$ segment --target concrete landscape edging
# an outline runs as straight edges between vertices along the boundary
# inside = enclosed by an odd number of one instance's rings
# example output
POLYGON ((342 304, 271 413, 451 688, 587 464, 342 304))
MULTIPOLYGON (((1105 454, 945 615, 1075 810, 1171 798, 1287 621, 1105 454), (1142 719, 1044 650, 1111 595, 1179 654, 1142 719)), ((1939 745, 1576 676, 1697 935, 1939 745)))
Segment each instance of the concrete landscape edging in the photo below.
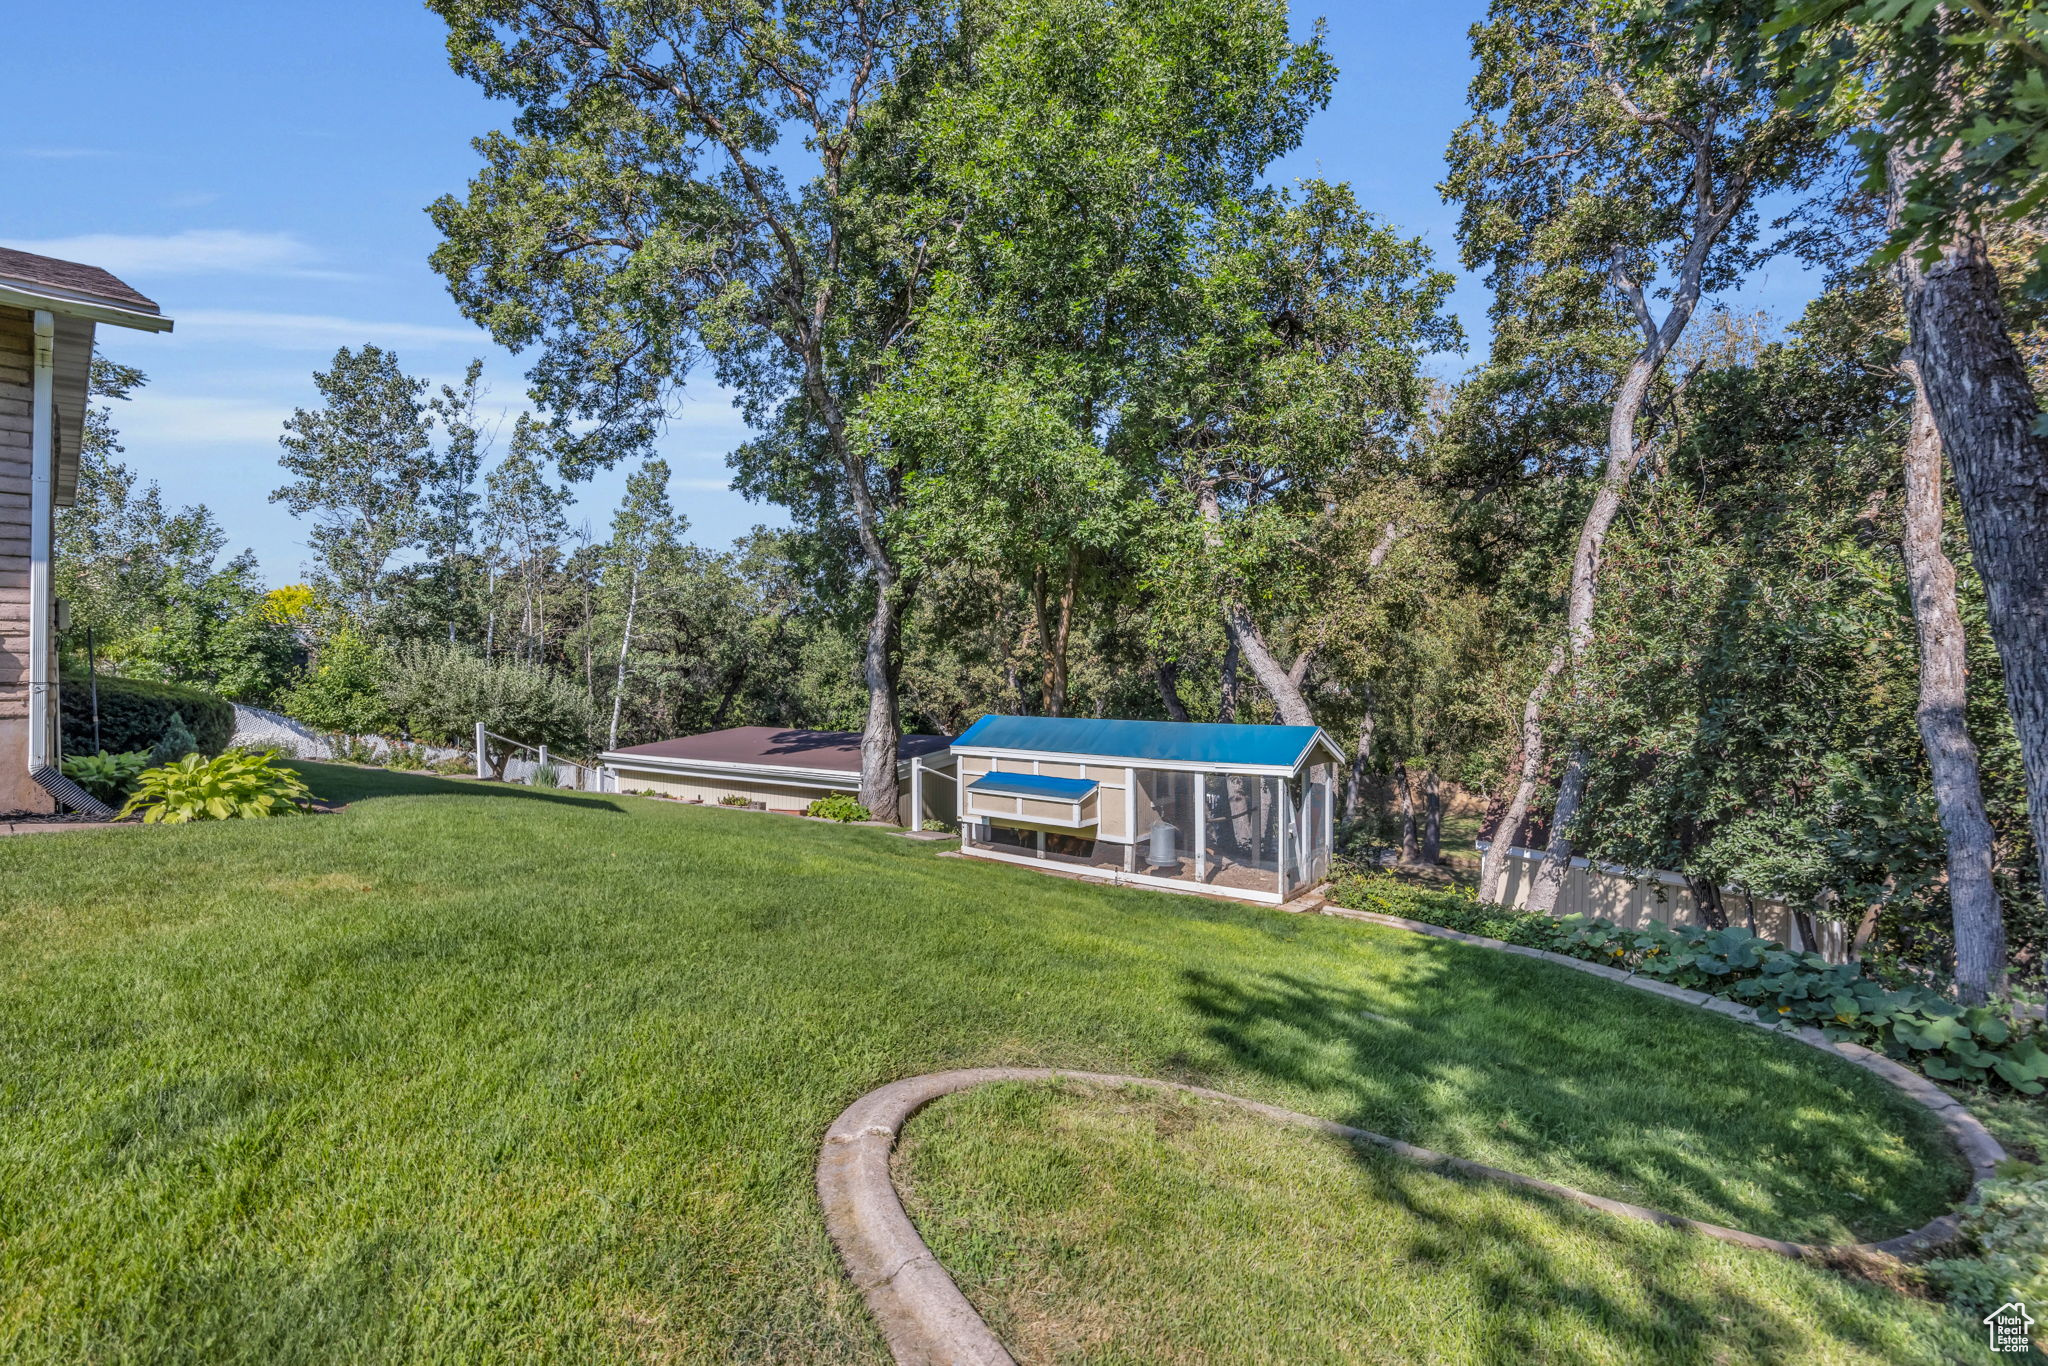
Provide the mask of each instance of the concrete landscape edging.
MULTIPOLYGON (((918 1234, 894 1186, 890 1161, 904 1124, 923 1107, 944 1096, 994 1082, 1064 1081, 1111 1087, 1145 1087, 1226 1103, 1289 1126, 1305 1128, 1392 1153, 1422 1165, 1531 1190, 1619 1216, 1681 1229, 1756 1250, 1825 1263, 1922 1255, 1955 1237, 1959 1218, 1952 1212, 1898 1237, 1871 1243, 1818 1246, 1773 1239, 1591 1194, 1551 1182, 1440 1153, 1376 1133, 1198 1086, 1144 1077, 1033 1067, 989 1067, 943 1071, 899 1080, 870 1091, 850 1104, 827 1129, 815 1176, 824 1220, 849 1276, 862 1293, 898 1366, 1015 1366, 1012 1357, 918 1234)), ((1934 1113, 1971 1168, 1973 1196, 2007 1154, 1979 1121, 1948 1093, 1897 1063, 1858 1045, 1830 1040, 1818 1030, 1776 1028, 1734 1002, 1561 955, 1379 913, 1325 906, 1325 913, 1549 961, 1783 1034, 1880 1076, 1934 1113)))

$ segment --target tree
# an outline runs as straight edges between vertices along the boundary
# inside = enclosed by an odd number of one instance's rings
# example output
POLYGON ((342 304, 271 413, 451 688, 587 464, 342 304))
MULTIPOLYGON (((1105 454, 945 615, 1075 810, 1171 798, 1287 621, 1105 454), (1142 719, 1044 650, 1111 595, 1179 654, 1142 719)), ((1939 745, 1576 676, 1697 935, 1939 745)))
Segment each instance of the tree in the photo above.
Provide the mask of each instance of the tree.
MULTIPOLYGON (((1955 478, 2025 763, 2034 844, 2048 884, 2048 554, 2048 437, 2033 386, 2006 319, 1989 236, 2000 223, 2035 223, 2048 186, 2048 48, 2043 44, 2042 9, 2030 0, 1906 7, 1865 0, 1814 8, 1783 0, 1667 0, 1677 33, 1728 46, 1743 63, 1744 74, 1786 104, 1822 109, 1860 152, 1870 187, 1884 191, 1890 206, 1886 257, 1895 261, 1910 327, 1909 355, 1955 478)), ((2048 238, 2033 242, 2031 291, 2048 291, 2048 238)))
POLYGON ((918 172, 961 225, 936 256, 909 366, 870 395, 857 417, 859 435, 905 483, 907 551, 923 575, 970 556, 1024 586, 1024 614, 1038 655, 1035 709, 1058 715, 1069 709, 1070 655, 1086 593, 1107 586, 1109 565, 1126 569, 1155 473, 1131 408, 1182 323, 1217 224, 1250 196, 1270 160, 1296 145, 1308 114, 1326 100, 1332 71, 1318 39, 1292 42, 1281 8, 1242 0, 1062 0, 1054 6, 989 6, 970 61, 946 69, 906 123, 918 172))
POLYGON ((322 641, 309 674, 282 699, 282 709, 293 718, 324 731, 351 736, 389 734, 397 723, 384 697, 390 664, 375 642, 351 622, 343 622, 322 641))
POLYGON ((514 433, 504 460, 487 475, 483 513, 497 563, 508 564, 520 588, 518 659, 528 663, 538 662, 545 646, 545 586, 560 547, 569 532, 564 511, 573 499, 567 489, 549 480, 548 449, 552 433, 550 425, 522 412, 516 420, 514 433))
MULTIPOLYGON (((394 353, 368 344, 358 351, 340 347, 327 371, 314 373, 314 383, 325 403, 319 409, 297 409, 285 423, 280 464, 295 479, 270 494, 297 515, 313 517, 312 545, 338 597, 365 623, 376 607, 386 570, 401 551, 426 542, 436 525, 436 494, 464 481, 450 472, 451 458, 435 451, 432 435, 436 417, 426 398, 427 382, 404 374, 394 353)), ((454 464, 466 462, 469 448, 459 442, 454 464)))
MULTIPOLYGON (((380 699, 411 736, 430 743, 455 744, 471 741, 478 722, 494 732, 524 743, 579 750, 588 745, 596 726, 589 699, 575 684, 532 665, 513 661, 489 661, 460 646, 417 642, 400 647, 383 665, 380 699)), ((509 750, 489 757, 493 774, 502 779, 509 750)))
POLYGON ((896 650, 907 585, 886 540, 894 490, 848 436, 848 413, 912 322, 932 245, 932 224, 912 200, 879 192, 866 163, 896 155, 880 105, 910 96, 918 75, 952 39, 950 7, 912 3, 880 9, 859 0, 769 6, 665 0, 432 0, 449 27, 454 69, 522 107, 515 135, 493 134, 477 142, 485 163, 464 200, 442 198, 431 211, 446 240, 434 258, 463 309, 512 349, 539 346, 534 391, 551 410, 594 423, 577 449, 578 462, 608 464, 651 439, 667 396, 706 351, 760 430, 781 436, 739 456, 791 468, 757 472, 747 487, 803 502, 799 489, 830 492, 816 510, 850 524, 872 601, 861 669, 870 700, 863 725, 861 801, 881 820, 896 819, 896 650), (815 165, 794 183, 784 168, 799 139, 815 165))
MULTIPOLYGON (((156 483, 140 486, 132 470, 117 458, 123 452, 109 406, 89 407, 75 495, 56 520, 54 567, 57 594, 69 605, 73 625, 67 648, 80 652, 89 627, 97 666, 126 674, 187 682, 244 702, 267 703, 298 673, 297 645, 289 629, 266 614, 254 555, 247 551, 223 561, 226 536, 205 504, 169 510, 156 483)), ((96 357, 89 379, 95 397, 124 399, 146 382, 140 372, 96 357)))
POLYGON ((625 577, 624 608, 606 748, 616 748, 642 580, 657 556, 672 556, 688 523, 674 513, 667 494, 669 468, 665 461, 650 458, 641 469, 628 478, 625 497, 615 517, 605 556, 607 585, 615 599, 619 594, 615 579, 625 577))
MULTIPOLYGON (((1306 182, 1299 197, 1269 194, 1223 216, 1196 272, 1197 319, 1156 371, 1157 383, 1146 396, 1162 456, 1155 474, 1158 501, 1180 528, 1162 537, 1164 553, 1201 564, 1227 634, 1285 724, 1315 724, 1302 684, 1319 643, 1299 632, 1291 663, 1280 660, 1259 617, 1312 617, 1311 603, 1343 588, 1329 582, 1336 505, 1345 495, 1399 478, 1405 436, 1422 411, 1426 388, 1419 363, 1425 354, 1460 347, 1463 333, 1440 309, 1452 283, 1418 239, 1407 239, 1359 208, 1347 187, 1306 182)), ((1406 530, 1403 520, 1375 522, 1344 572, 1353 579, 1374 574, 1406 530)))
POLYGON ((1908 362, 1913 399, 1905 447, 1905 499, 1901 547, 1912 596, 1919 660, 1919 686, 1916 718, 1932 777, 1933 795, 1947 844, 1948 894, 1952 910, 1958 988, 1966 1001, 1974 1004, 2003 991, 2007 951, 2002 909, 1994 875, 1994 834, 1983 804, 1977 750, 1968 728, 1967 645, 1958 601, 1956 568, 1944 550, 1943 467, 1940 439, 1923 386, 1908 362))
MULTIPOLYGON (((1761 195, 1804 187, 1823 165, 1823 149, 1806 118, 1774 107, 1730 75, 1725 52, 1693 53, 1681 70, 1646 71, 1640 48, 1650 34, 1584 0, 1497 0, 1473 38, 1481 68, 1471 87, 1475 116, 1452 139, 1445 193, 1462 202, 1459 236, 1468 267, 1489 266, 1497 319, 1518 314, 1587 316, 1589 294, 1613 310, 1611 326, 1634 334, 1633 350, 1617 374, 1609 409, 1603 468, 1578 535, 1567 592, 1565 639, 1537 680, 1526 709, 1523 769, 1511 815, 1526 810, 1542 769, 1541 710, 1561 672, 1583 661, 1593 632, 1603 546, 1649 444, 1660 376, 1706 291, 1731 282, 1760 257, 1753 201, 1761 195)), ((1567 754, 1554 799, 1550 839, 1528 902, 1534 909, 1552 909, 1572 853, 1572 829, 1585 793, 1587 753, 1576 747, 1567 754)))

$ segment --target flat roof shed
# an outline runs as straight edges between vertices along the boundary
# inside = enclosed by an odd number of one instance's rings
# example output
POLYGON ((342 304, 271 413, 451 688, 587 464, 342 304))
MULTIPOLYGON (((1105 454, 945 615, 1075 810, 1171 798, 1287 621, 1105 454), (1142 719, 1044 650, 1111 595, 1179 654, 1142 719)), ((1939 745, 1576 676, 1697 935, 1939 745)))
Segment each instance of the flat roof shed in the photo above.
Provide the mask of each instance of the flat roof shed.
POLYGON ((963 853, 1144 885, 1259 901, 1281 902, 1327 875, 1333 837, 1335 780, 1344 755, 1319 727, 989 715, 980 719, 952 743, 963 853))

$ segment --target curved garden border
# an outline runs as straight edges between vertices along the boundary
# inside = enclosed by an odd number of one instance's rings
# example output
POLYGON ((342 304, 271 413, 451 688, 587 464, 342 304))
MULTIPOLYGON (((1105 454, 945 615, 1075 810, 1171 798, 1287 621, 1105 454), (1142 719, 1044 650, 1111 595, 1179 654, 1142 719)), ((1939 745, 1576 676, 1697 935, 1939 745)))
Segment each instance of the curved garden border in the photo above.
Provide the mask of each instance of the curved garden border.
MULTIPOLYGON (((1816 1246, 1780 1241, 1606 1198, 1550 1182, 1425 1149, 1379 1134, 1205 1088, 1151 1078, 1044 1068, 988 1067, 931 1073, 890 1083, 861 1096, 841 1113, 826 1133, 816 1173, 826 1227, 852 1280, 858 1286, 900 1366, 1015 1366, 1013 1359, 918 1234, 894 1188, 889 1163, 903 1124, 937 1098, 993 1082, 1063 1080, 1110 1086, 1142 1086, 1226 1102, 1278 1122, 1385 1149, 1414 1162, 1534 1190, 1616 1215, 1683 1229, 1746 1247, 1820 1261, 1920 1254, 1954 1237, 1958 1217, 1948 1213, 1909 1233, 1876 1243, 1816 1246)), ((1544 960, 1729 1016, 1835 1054, 1883 1078, 1936 1114, 1972 1169, 1972 1193, 2006 1157, 2003 1149, 1965 1107, 1930 1082, 1860 1045, 1834 1041, 1813 1028, 1778 1029, 1734 1002, 1630 975, 1617 969, 1388 915, 1331 907, 1329 913, 1544 960)))

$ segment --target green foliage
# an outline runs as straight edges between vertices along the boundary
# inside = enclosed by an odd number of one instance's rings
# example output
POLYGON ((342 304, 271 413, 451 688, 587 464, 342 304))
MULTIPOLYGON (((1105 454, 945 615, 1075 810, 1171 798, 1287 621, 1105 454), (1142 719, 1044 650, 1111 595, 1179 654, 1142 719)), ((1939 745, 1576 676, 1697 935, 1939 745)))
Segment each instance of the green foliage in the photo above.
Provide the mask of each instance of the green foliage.
POLYGON ((185 723, 181 713, 173 711, 168 718, 164 731, 148 754, 152 766, 168 764, 198 750, 198 743, 191 730, 185 723))
MULTIPOLYGON (((338 348, 329 369, 312 376, 323 406, 297 410, 285 423, 280 464, 292 480, 272 493, 271 500, 285 503, 294 515, 312 518, 311 544, 323 567, 323 577, 360 624, 367 624, 378 603, 388 564, 401 551, 410 546, 445 547, 441 531, 448 516, 465 517, 470 500, 467 484, 477 468, 474 435, 466 426, 461 394, 444 389, 444 401, 428 399, 428 381, 405 374, 394 353, 368 344, 360 349, 338 348), (450 440, 443 450, 432 439, 438 416, 449 418, 450 440)), ((473 394, 480 368, 472 365, 467 381, 473 394)))
POLYGON ((812 802, 807 806, 805 814, 812 817, 845 823, 866 821, 872 819, 870 811, 850 794, 834 792, 812 802))
POLYGON ((461 756, 454 756, 437 761, 431 765, 432 772, 450 776, 469 776, 475 773, 474 759, 461 756))
POLYGON ((1382 875, 1351 872, 1334 879, 1330 898, 1339 904, 1397 915, 1602 964, 1752 1005, 1759 1018, 1791 1027, 1815 1026, 1832 1038, 1857 1041, 1940 1080, 1976 1085, 2002 1084, 2027 1096, 2048 1092, 2048 1057, 2040 1029, 1985 1006, 1965 1007, 1922 985, 1889 986, 1870 976, 1861 963, 1832 964, 1816 953, 1796 951, 1733 927, 1715 930, 1653 921, 1638 931, 1595 918, 1546 916, 1480 903, 1468 892, 1423 892, 1382 875))
MULTIPOLYGON (((62 641, 67 671, 85 670, 88 627, 99 668, 130 676, 179 681, 240 701, 268 705, 298 674, 297 643, 290 628, 267 612, 257 562, 249 551, 222 561, 227 536, 205 504, 170 509, 156 483, 140 484, 133 471, 116 458, 122 451, 108 406, 88 409, 74 500, 56 516, 55 590, 70 606, 72 627, 62 641)), ((95 397, 125 399, 144 382, 140 373, 96 357, 91 369, 91 391, 95 397)))
POLYGON ((506 660, 488 660, 461 646, 415 643, 401 648, 391 655, 382 686, 382 698, 410 736, 433 744, 472 742, 476 723, 519 742, 574 751, 589 745, 597 725, 590 699, 580 686, 540 667, 506 660))
POLYGON ((719 805, 729 807, 744 807, 751 804, 751 799, 741 794, 735 793, 729 793, 721 796, 718 800, 719 805))
POLYGON ((560 767, 551 760, 534 766, 528 777, 528 785, 540 788, 558 788, 562 786, 560 767))
POLYGON ((124 817, 140 813, 146 823, 179 824, 197 820, 259 819, 299 812, 311 794, 297 773, 277 765, 275 752, 230 751, 209 759, 190 753, 175 763, 144 771, 120 814, 124 817))
MULTIPOLYGON (((109 752, 150 751, 163 739, 175 715, 186 729, 193 747, 206 754, 217 754, 231 741, 236 724, 232 703, 189 686, 154 680, 103 675, 98 678, 99 748, 109 752)), ((76 753, 94 752, 91 691, 86 678, 66 676, 59 691, 64 750, 76 753)))
POLYGON ((418 748, 401 742, 394 742, 387 761, 387 766, 393 770, 415 772, 424 771, 430 767, 418 748))
POLYGON ((387 761, 384 750, 364 736, 336 733, 327 737, 329 752, 335 761, 374 767, 384 767, 387 761))
POLYGON ((952 825, 943 820, 934 818, 925 820, 920 827, 922 831, 932 833, 944 833, 949 832, 953 829, 952 825))
POLYGON ((349 736, 390 733, 398 728, 383 695, 389 664, 371 637, 354 625, 343 625, 334 630, 319 646, 311 673, 280 702, 283 710, 293 718, 324 731, 349 736))
POLYGON ((151 763, 151 755, 144 751, 113 753, 103 751, 96 754, 71 756, 63 761, 62 773, 108 806, 122 803, 133 789, 136 779, 151 763))
POLYGON ((2048 1171, 2038 1167, 2020 1167, 1986 1183, 1962 1212, 1961 1237, 1975 1256, 1934 1259, 1925 1264, 1926 1273, 1951 1302, 1973 1317, 1980 1317, 2013 1300, 2037 1305, 2048 1301, 2048 1171))
MULTIPOLYGON (((1872 0, 1663 0, 1666 65, 1684 61, 1694 43, 1728 43, 1740 71, 1787 107, 1820 111, 1832 129, 1846 131, 1862 160, 1867 188, 1881 194, 1894 177, 1902 178, 1905 202, 1885 254, 1932 249, 1986 223, 2036 224, 2048 194, 2048 8, 2038 0, 1978 0, 1958 5, 1872 0)), ((2035 242, 2032 289, 2048 294, 2048 245, 2035 242)))

